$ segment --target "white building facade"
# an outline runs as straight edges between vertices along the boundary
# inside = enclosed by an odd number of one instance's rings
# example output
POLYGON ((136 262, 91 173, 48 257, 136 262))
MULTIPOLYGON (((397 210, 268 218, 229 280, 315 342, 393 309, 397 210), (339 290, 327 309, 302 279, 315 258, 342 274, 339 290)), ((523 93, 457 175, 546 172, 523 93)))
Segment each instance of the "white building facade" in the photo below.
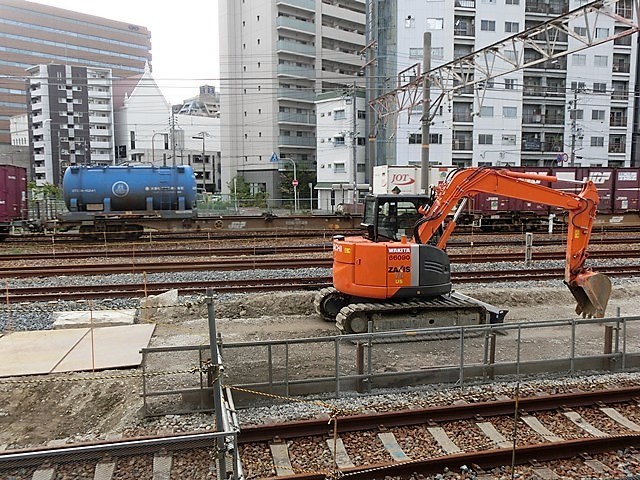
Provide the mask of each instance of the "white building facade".
POLYGON ((156 165, 177 165, 188 164, 194 168, 198 188, 211 193, 220 191, 220 119, 216 117, 172 113, 171 105, 166 100, 148 69, 143 75, 114 81, 117 163, 132 162, 150 163, 156 165))
POLYGON ((358 199, 369 191, 369 185, 365 183, 365 119, 366 107, 364 91, 356 91, 355 98, 352 90, 343 92, 331 92, 318 95, 316 100, 317 122, 317 183, 315 187, 317 194, 317 210, 332 212, 341 204, 357 203, 358 199))
POLYGON ((278 169, 284 166, 270 161, 273 155, 293 160, 299 170, 316 171, 316 115, 314 103, 316 93, 339 90, 363 80, 363 60, 360 54, 365 45, 365 0, 220 0, 220 40, 221 94, 223 186, 236 175, 241 175, 254 191, 264 191, 273 199, 277 198, 280 179, 278 169))
MULTIPOLYGON (((437 111, 430 128, 430 162, 444 165, 549 166, 553 165, 598 166, 630 166, 633 119, 637 42, 634 34, 522 70, 509 73, 480 86, 457 92, 446 99, 437 111), (474 95, 479 93, 482 103, 474 102, 474 95)), ((431 59, 433 68, 497 42, 585 4, 576 0, 467 0, 445 1, 404 0, 397 2, 397 73, 423 60, 423 31, 432 32, 431 59)), ((408 123, 404 111, 399 117, 396 139, 396 164, 419 164, 421 157, 421 109, 416 109, 408 123)), ((568 28, 576 35, 606 38, 627 27, 611 18, 600 16, 595 31, 588 33, 583 20, 573 20, 568 28)), ((573 49, 578 41, 568 34, 557 40, 556 50, 573 49)), ((619 15, 629 18, 635 13, 626 2, 620 2, 613 7, 619 15)), ((535 49, 524 49, 524 58, 540 58, 535 49)), ((508 63, 504 62, 496 68, 508 70, 508 63)))

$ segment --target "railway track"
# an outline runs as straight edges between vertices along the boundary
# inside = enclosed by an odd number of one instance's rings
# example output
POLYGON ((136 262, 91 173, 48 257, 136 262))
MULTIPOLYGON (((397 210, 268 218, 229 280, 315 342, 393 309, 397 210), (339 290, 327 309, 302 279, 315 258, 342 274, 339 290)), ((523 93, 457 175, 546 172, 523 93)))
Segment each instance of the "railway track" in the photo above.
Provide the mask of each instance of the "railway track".
MULTIPOLYGON (((37 265, 15 266, 16 261, 0 256, 0 260, 9 264, 0 266, 0 278, 39 277, 67 275, 94 275, 151 273, 193 271, 223 271, 257 269, 311 268, 332 268, 331 250, 324 246, 293 246, 288 248, 266 247, 258 250, 237 248, 221 249, 219 256, 232 256, 241 258, 226 259, 180 258, 180 261, 138 261, 135 256, 116 263, 101 262, 92 264, 72 263, 57 265, 37 265), (310 253, 325 254, 325 256, 307 257, 293 257, 292 254, 310 253), (275 258, 271 255, 287 255, 288 256, 275 258)), ((486 253, 449 254, 452 264, 477 263, 514 262, 524 261, 524 252, 498 253, 486 253)), ((590 259, 640 258, 640 249, 597 251, 591 252, 590 259)), ((564 260, 566 252, 535 252, 531 259, 537 261, 548 260, 564 260)))
MULTIPOLYGON (((518 478, 532 478, 543 473, 554 476, 554 461, 562 460, 592 470, 592 478, 608 473, 614 478, 620 465, 637 463, 639 459, 633 448, 640 446, 640 413, 637 398, 640 394, 640 386, 596 391, 588 391, 442 406, 428 408, 349 415, 336 411, 329 422, 326 418, 242 427, 238 438, 240 457, 245 478, 273 478, 284 475, 301 480, 322 480, 344 476, 357 479, 412 478, 421 475, 473 470, 477 478, 492 468, 509 473, 513 462, 518 478)), ((37 471, 50 470, 50 479, 70 470, 76 473, 108 468, 119 475, 136 471, 138 478, 186 478, 186 473, 201 472, 197 478, 203 478, 216 455, 211 446, 216 443, 213 431, 164 436, 142 437, 112 442, 96 442, 53 448, 0 452, 0 474, 13 478, 35 478, 37 471)))
MULTIPOLYGON (((144 297, 148 295, 155 295, 171 289, 177 289, 180 295, 204 293, 207 288, 213 289, 215 293, 239 293, 308 290, 318 290, 332 285, 332 279, 329 275, 318 277, 300 277, 247 280, 236 280, 147 283, 107 284, 79 286, 77 285, 44 287, 25 287, 15 288, 7 286, 4 291, 5 301, 11 303, 42 301, 73 300, 144 297)), ((564 270, 560 268, 549 268, 547 269, 515 270, 494 270, 471 272, 453 272, 452 277, 453 284, 510 282, 525 280, 546 280, 563 278, 564 270)), ((599 267, 597 271, 611 277, 640 275, 640 265, 599 267)))

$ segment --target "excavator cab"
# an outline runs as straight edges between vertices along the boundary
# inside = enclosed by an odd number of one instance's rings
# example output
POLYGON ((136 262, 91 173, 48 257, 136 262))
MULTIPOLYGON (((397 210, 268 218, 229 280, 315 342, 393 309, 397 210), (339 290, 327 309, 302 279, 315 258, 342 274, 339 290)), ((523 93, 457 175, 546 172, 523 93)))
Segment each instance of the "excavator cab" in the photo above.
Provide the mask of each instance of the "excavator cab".
POLYGON ((418 208, 429 204, 429 196, 423 195, 382 194, 384 195, 369 195, 365 197, 365 205, 362 226, 366 233, 365 237, 374 242, 400 241, 403 235, 410 239, 413 233, 416 222, 423 216, 418 212, 418 208))

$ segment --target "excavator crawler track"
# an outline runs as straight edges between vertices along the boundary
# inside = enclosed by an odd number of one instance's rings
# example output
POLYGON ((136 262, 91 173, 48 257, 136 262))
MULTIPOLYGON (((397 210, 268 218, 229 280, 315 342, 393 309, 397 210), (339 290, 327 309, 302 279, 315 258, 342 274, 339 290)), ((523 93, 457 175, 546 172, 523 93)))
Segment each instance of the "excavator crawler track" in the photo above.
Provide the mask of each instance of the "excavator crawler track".
POLYGON ((476 325, 486 323, 501 323, 507 312, 464 295, 453 292, 449 295, 444 295, 431 299, 413 299, 405 301, 392 301, 352 303, 343 307, 335 318, 338 329, 343 333, 366 333, 369 329, 369 321, 373 331, 382 331, 450 326, 476 325))

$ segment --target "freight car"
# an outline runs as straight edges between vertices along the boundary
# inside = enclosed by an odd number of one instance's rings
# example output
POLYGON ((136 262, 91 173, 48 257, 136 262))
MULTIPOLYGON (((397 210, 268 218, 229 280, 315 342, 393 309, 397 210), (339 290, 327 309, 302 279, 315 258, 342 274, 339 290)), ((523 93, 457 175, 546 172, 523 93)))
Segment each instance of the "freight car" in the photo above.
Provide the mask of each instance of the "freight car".
POLYGON ((27 172, 25 168, 11 165, 0 165, 0 240, 3 240, 9 233, 12 226, 27 219, 27 172))
MULTIPOLYGON (((582 167, 514 167, 510 170, 553 176, 559 180, 552 185, 554 189, 577 194, 585 178, 593 181, 597 187, 600 200, 597 217, 593 227, 640 226, 640 168, 582 167)), ((563 224, 565 220, 564 212, 559 209, 538 203, 511 199, 495 194, 479 194, 469 204, 463 223, 476 225, 487 231, 521 230, 525 229, 529 230, 548 227, 550 222, 563 224)), ((540 182, 546 186, 551 186, 551 182, 540 182)))
POLYGON ((127 165, 123 166, 74 166, 66 169, 63 179, 63 195, 68 211, 59 215, 56 221, 59 226, 79 224, 79 233, 93 236, 107 232, 113 238, 118 235, 123 238, 136 238, 142 234, 147 221, 166 220, 175 222, 179 226, 184 222, 191 222, 195 216, 196 183, 195 175, 191 166, 158 167, 150 165, 127 165))

